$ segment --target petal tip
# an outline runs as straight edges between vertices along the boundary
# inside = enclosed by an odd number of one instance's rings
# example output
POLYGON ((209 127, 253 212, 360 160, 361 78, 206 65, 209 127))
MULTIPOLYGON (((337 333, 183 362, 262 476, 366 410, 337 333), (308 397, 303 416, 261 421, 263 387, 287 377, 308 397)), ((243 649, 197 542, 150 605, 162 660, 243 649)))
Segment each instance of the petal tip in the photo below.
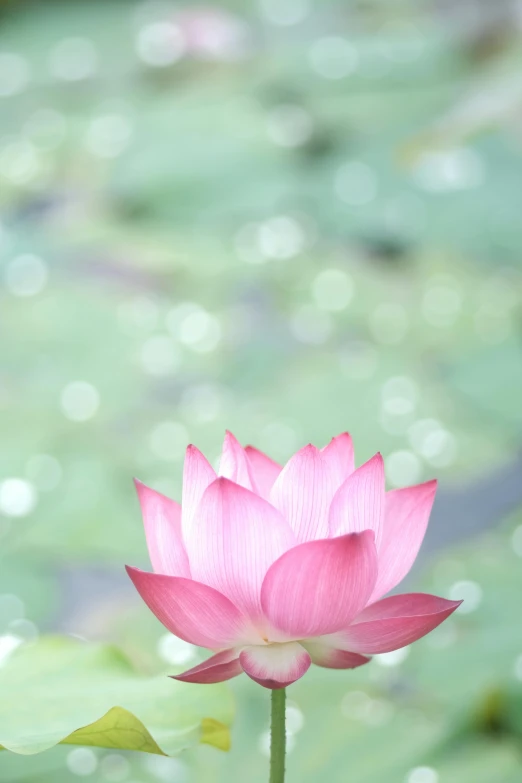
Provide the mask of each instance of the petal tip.
POLYGON ((224 446, 231 444, 236 445, 240 445, 238 440, 232 432, 228 429, 225 430, 224 442, 224 446))
POLYGON ((291 463, 296 457, 307 458, 311 460, 317 460, 321 455, 321 450, 312 443, 308 443, 297 451, 290 459, 289 462, 291 463))
POLYGON ((149 489, 147 485, 139 479, 135 477, 133 479, 134 486, 139 499, 141 499, 142 495, 149 489))
POLYGON ((242 487, 230 479, 224 476, 218 476, 209 486, 206 491, 207 492, 213 488, 216 492, 216 490, 221 492, 230 490, 231 486, 237 489, 244 489, 242 487))
POLYGON ((375 465, 379 467, 384 471, 384 459, 382 453, 378 451, 367 461, 366 465, 375 465))

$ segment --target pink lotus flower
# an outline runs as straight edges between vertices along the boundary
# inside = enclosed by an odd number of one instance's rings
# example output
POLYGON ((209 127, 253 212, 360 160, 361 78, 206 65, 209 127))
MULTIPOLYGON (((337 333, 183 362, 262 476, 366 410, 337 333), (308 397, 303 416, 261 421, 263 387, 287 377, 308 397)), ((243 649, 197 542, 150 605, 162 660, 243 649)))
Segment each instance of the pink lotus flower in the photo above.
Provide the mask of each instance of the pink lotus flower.
POLYGON ((213 657, 175 678, 184 682, 215 683, 245 673, 263 686, 273 689, 285 687, 304 675, 312 663, 325 668, 350 669, 369 662, 368 655, 388 652, 412 643, 435 628, 457 608, 459 603, 419 592, 382 598, 405 577, 414 562, 424 536, 436 489, 436 481, 386 492, 383 461, 380 453, 355 470, 351 437, 346 433, 334 438, 323 450, 309 445, 297 452, 283 468, 253 446, 244 448, 227 432, 218 475, 196 447, 188 446, 184 467, 182 506, 140 483, 136 483, 144 520, 147 542, 154 573, 126 568, 143 600, 168 630, 183 640, 215 651, 213 657))

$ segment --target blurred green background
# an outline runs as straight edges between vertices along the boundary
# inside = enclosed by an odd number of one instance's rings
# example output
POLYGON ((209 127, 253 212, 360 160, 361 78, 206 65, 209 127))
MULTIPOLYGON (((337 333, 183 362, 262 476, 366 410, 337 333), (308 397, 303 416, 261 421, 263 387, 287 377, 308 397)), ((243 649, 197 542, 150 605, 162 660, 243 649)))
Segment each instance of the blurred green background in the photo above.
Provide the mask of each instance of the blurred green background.
MULTIPOLYGON (((412 649, 384 655, 356 672, 313 671, 290 689, 288 783, 324 781, 335 783, 515 783, 522 779, 522 229, 522 4, 513 0, 234 0, 218 3, 101 1, 4 2, 0 4, 0 412, 0 667, 16 649, 50 630, 118 643, 143 673, 181 670, 204 655, 171 637, 138 600, 123 573, 123 563, 149 567, 132 476, 179 499, 184 447, 192 441, 215 460, 226 428, 283 461, 309 440, 321 445, 345 429, 354 436, 358 463, 382 450, 390 488, 439 476, 439 494, 421 560, 406 586, 466 600, 454 617, 412 649)), ((204 747, 174 759, 61 747, 32 758, 0 754, 1 783, 68 783, 79 780, 128 783, 266 781, 268 693, 244 677, 230 683, 238 707, 231 754, 204 747)))

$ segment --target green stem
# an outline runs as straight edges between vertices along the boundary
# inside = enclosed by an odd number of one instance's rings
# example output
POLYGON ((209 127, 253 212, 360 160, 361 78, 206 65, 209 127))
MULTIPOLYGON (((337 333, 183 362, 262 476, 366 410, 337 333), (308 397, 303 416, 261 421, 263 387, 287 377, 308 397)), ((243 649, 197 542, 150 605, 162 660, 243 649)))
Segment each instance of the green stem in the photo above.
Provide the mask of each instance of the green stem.
POLYGON ((270 776, 269 783, 284 783, 285 773, 286 729, 286 715, 285 711, 286 693, 285 688, 282 689, 272 690, 271 703, 271 733, 270 756, 270 776))

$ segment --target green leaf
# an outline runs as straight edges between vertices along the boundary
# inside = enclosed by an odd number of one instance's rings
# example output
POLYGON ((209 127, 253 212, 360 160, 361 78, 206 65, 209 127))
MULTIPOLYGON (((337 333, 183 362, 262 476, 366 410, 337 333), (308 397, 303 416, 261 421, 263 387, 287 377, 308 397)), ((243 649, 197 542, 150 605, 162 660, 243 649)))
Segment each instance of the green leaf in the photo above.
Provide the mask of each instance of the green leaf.
POLYGON ((233 710, 230 696, 225 686, 191 686, 174 682, 165 675, 149 678, 140 676, 117 648, 81 642, 71 638, 47 637, 34 644, 21 647, 0 670, 0 746, 17 753, 28 755, 41 752, 59 743, 141 751, 169 756, 200 743, 205 743, 226 751, 230 744, 229 731, 233 710))

